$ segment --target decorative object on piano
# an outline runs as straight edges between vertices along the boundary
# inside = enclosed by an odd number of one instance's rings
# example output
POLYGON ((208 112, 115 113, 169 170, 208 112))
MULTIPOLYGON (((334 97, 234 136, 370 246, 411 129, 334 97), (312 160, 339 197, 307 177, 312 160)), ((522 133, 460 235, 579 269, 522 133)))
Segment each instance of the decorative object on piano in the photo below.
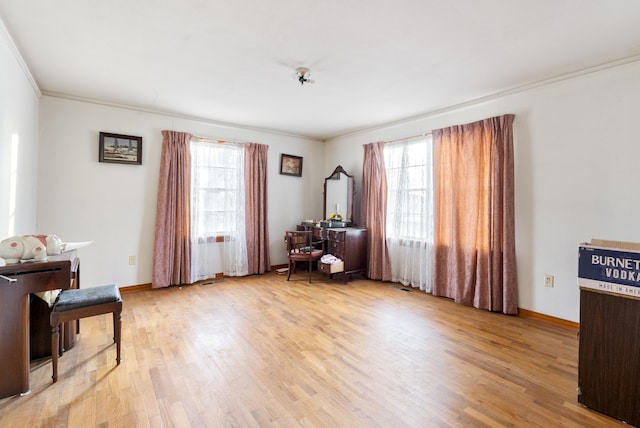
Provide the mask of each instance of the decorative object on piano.
POLYGON ((301 177, 302 171, 303 158, 299 156, 290 155, 286 154, 281 154, 280 173, 282 175, 289 175, 294 176, 301 177))
POLYGON ((142 165, 142 137, 133 136, 100 132, 99 137, 99 162, 132 164, 137 165, 142 165))
POLYGON ((0 257, 8 264, 13 264, 25 261, 46 261, 49 256, 57 255, 63 252, 82 247, 91 243, 63 243, 57 235, 53 234, 47 235, 27 235, 15 236, 5 239, 0 242, 0 257))

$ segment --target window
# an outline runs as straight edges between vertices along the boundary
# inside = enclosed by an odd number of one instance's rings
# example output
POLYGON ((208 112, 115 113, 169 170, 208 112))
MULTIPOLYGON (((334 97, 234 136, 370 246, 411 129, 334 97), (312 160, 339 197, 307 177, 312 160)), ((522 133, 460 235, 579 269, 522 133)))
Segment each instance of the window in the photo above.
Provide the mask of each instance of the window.
POLYGON ((194 139, 191 142, 191 213, 192 257, 191 276, 193 281, 210 278, 221 272, 227 276, 241 276, 248 274, 248 264, 246 244, 244 162, 244 148, 241 144, 227 143, 222 144, 194 139))
POLYGON ((385 168, 387 176, 387 237, 407 240, 428 241, 432 235, 433 224, 432 163, 432 146, 431 135, 425 137, 388 144, 384 147, 385 168))
POLYGON ((244 218, 244 202, 240 203, 244 196, 243 154, 242 147, 230 144, 220 144, 193 140, 191 146, 191 167, 192 177, 191 181, 192 237, 201 241, 211 242, 217 238, 232 235, 238 232, 239 225, 238 218, 244 218))
POLYGON ((430 292, 432 288, 433 266, 433 233, 434 229, 433 200, 433 171, 432 140, 430 135, 424 137, 409 139, 393 143, 389 143, 384 146, 384 157, 387 185, 387 208, 386 239, 391 269, 392 281, 415 287, 430 292))

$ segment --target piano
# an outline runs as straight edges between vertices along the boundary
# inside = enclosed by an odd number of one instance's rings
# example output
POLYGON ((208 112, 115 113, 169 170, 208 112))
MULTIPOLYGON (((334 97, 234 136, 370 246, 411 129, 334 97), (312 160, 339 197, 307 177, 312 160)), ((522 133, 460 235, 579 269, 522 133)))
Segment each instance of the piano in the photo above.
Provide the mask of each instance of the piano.
MULTIPOLYGON (((20 394, 24 395, 30 393, 29 376, 31 355, 30 346, 32 335, 48 338, 50 347, 51 328, 40 321, 37 329, 31 329, 32 315, 30 301, 33 294, 54 290, 79 287, 79 260, 73 251, 57 256, 50 256, 47 262, 30 262, 0 266, 0 399, 20 394)), ((65 331, 69 331, 72 336, 63 337, 63 348, 71 348, 75 340, 75 325, 65 326, 65 331)), ((49 316, 40 314, 39 320, 49 316)))

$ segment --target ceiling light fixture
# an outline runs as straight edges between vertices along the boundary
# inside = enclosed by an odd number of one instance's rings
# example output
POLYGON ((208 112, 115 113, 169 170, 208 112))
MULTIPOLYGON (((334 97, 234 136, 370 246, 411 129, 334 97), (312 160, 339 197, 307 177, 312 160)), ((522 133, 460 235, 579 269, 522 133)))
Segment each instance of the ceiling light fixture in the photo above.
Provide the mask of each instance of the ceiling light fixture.
POLYGON ((310 70, 306 67, 297 67, 295 71, 296 71, 296 73, 294 77, 299 81, 302 86, 306 83, 314 83, 314 82, 310 77, 310 70))

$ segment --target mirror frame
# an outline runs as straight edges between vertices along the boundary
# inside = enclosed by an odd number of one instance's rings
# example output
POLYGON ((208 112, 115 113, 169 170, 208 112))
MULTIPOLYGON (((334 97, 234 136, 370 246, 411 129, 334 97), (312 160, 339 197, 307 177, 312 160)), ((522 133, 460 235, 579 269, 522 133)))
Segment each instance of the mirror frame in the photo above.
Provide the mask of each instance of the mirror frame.
POLYGON ((347 177, 347 204, 346 217, 345 221, 348 221, 355 225, 355 222, 353 221, 354 211, 355 189, 355 181, 354 177, 346 172, 341 165, 338 165, 331 174, 330 176, 326 177, 324 181, 323 194, 323 216, 326 217, 327 215, 327 184, 328 180, 332 180, 336 176, 342 173, 347 177))

